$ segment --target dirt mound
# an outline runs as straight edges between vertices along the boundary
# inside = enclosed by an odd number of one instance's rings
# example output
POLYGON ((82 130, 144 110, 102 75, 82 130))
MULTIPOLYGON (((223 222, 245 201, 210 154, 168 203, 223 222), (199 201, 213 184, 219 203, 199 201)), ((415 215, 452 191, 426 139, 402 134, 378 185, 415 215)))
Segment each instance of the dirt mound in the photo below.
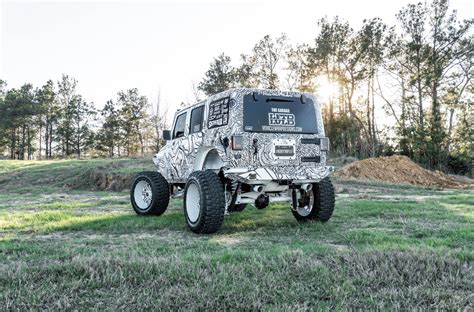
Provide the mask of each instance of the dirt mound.
POLYGON ((134 176, 133 174, 122 174, 112 173, 98 169, 90 169, 81 174, 75 182, 66 186, 76 189, 101 190, 114 191, 120 191, 124 190, 129 189, 133 180, 134 176))
POLYGON ((433 171, 427 170, 418 165, 405 156, 396 155, 388 157, 370 158, 353 162, 343 167, 333 175, 341 179, 352 179, 375 180, 393 183, 409 184, 434 187, 449 188, 474 188, 474 183, 472 181, 464 181, 447 175, 439 171, 433 171))

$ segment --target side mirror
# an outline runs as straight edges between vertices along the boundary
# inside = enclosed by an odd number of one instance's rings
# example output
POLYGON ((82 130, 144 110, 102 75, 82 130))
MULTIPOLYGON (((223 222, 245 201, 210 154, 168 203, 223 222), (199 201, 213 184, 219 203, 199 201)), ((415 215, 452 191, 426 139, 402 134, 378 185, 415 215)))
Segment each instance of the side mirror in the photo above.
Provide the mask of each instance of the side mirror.
POLYGON ((163 130, 163 136, 162 134, 163 139, 167 141, 171 140, 171 131, 169 130, 163 130))

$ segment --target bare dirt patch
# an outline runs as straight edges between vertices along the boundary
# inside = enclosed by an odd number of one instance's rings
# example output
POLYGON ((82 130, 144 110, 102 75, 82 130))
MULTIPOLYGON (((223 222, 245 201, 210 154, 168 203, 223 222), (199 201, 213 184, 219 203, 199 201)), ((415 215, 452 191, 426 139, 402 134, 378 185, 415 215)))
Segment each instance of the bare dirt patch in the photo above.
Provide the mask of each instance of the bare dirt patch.
POLYGON ((336 177, 345 180, 373 180, 393 183, 408 184, 432 187, 451 188, 460 188, 465 189, 474 188, 474 180, 470 179, 459 179, 445 174, 439 171, 431 171, 423 168, 415 163, 405 156, 396 155, 396 156, 372 158, 356 161, 344 166, 333 175, 336 177))
POLYGON ((90 169, 86 171, 81 175, 78 178, 74 183, 67 185, 69 187, 75 189, 80 189, 114 191, 121 191, 129 189, 133 180, 134 176, 133 174, 122 174, 110 172, 110 168, 99 168, 90 169))

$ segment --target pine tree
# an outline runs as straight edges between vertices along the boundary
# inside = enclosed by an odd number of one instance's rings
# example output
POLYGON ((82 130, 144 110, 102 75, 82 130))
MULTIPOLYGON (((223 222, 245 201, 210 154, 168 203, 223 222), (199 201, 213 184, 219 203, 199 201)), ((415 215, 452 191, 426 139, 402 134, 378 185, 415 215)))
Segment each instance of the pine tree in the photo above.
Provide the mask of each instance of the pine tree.
POLYGON ((54 131, 55 126, 57 123, 59 112, 56 99, 56 95, 54 89, 54 84, 52 80, 48 80, 44 86, 38 91, 37 95, 39 110, 39 118, 38 123, 40 128, 39 131, 39 158, 41 159, 42 142, 42 138, 44 138, 45 156, 47 158, 52 158, 52 146, 54 131))
POLYGON ((77 96, 76 92, 77 80, 68 76, 63 74, 60 81, 58 83, 58 91, 57 96, 61 113, 59 120, 57 131, 57 138, 60 144, 61 153, 63 157, 68 157, 74 153, 74 136, 75 130, 74 123, 74 119, 77 109, 77 96))
POLYGON ((124 133, 123 142, 128 156, 137 154, 139 148, 142 155, 144 155, 145 149, 146 130, 148 126, 147 120, 149 120, 147 111, 149 107, 148 99, 144 96, 139 95, 138 89, 134 88, 135 89, 130 89, 125 92, 121 90, 118 94, 118 102, 121 108, 120 112, 121 120, 121 126, 124 133))
POLYGON ((202 91, 207 95, 212 95, 226 90, 230 88, 235 86, 236 74, 235 69, 230 65, 231 61, 231 58, 223 53, 214 59, 205 75, 204 79, 198 84, 198 89, 202 91))
POLYGON ((121 126, 120 111, 116 104, 112 100, 108 100, 104 107, 100 112, 103 121, 102 126, 99 132, 99 136, 98 149, 101 150, 106 151, 108 157, 120 156, 120 143, 122 139, 122 131, 120 127, 121 126))

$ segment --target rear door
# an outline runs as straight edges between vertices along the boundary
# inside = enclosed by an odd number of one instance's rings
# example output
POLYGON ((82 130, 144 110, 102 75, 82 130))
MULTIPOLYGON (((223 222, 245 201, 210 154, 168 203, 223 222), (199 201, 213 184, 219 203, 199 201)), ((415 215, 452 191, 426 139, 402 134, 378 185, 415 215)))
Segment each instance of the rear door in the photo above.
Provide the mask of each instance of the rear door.
POLYGON ((252 93, 244 96, 243 105, 243 129, 249 138, 253 148, 253 152, 257 151, 254 158, 258 162, 260 166, 283 165, 297 165, 303 162, 319 162, 319 158, 320 152, 318 142, 318 130, 315 106, 312 98, 302 97, 270 96, 252 93))

